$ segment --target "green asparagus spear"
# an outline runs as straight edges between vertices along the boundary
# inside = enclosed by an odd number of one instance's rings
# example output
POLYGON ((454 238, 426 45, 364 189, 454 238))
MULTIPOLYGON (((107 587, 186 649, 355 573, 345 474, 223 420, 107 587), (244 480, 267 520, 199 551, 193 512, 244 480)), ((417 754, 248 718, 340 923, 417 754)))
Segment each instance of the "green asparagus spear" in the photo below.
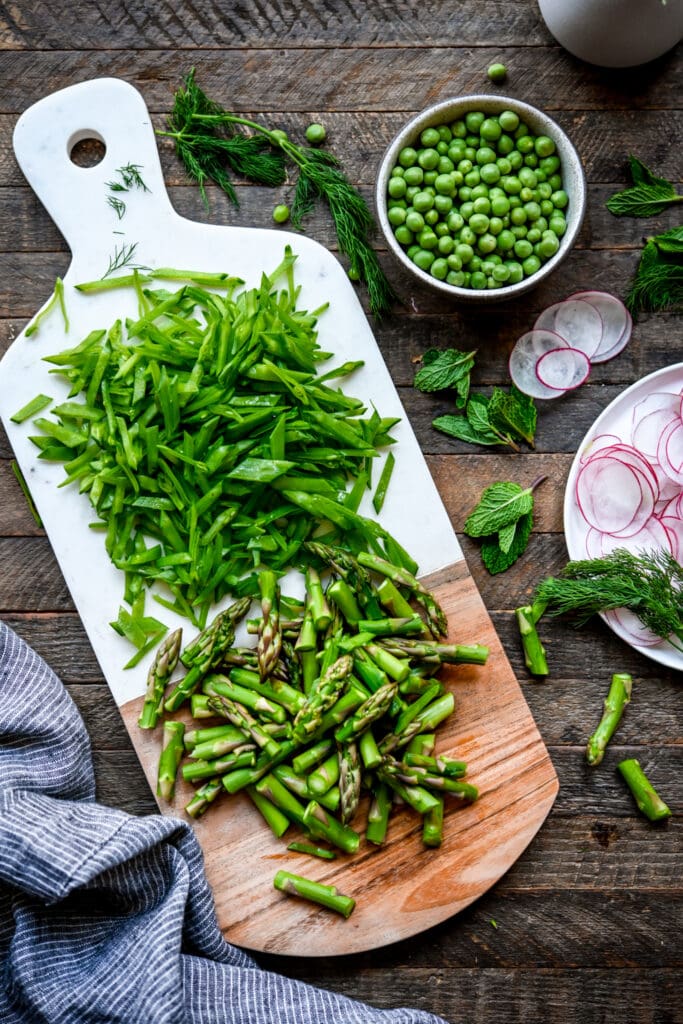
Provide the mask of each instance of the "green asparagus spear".
POLYGON ((225 755, 210 761, 195 760, 184 764, 181 770, 184 780, 188 782, 195 782, 199 780, 212 778, 240 768, 249 768, 255 765, 256 757, 253 745, 247 744, 245 746, 225 755))
POLYGON ((359 835, 347 825, 341 824, 316 801, 310 801, 304 812, 303 824, 315 837, 324 839, 345 852, 351 854, 357 852, 360 840, 359 835))
POLYGON ((234 725, 249 735, 259 747, 267 753, 269 757, 276 756, 280 750, 280 746, 263 728, 244 706, 226 697, 218 695, 209 697, 209 706, 216 714, 227 719, 234 725))
POLYGON ((294 874, 282 870, 277 872, 274 879, 274 886, 279 890, 290 895, 298 896, 333 910, 348 919, 355 906, 353 898, 340 894, 334 886, 327 886, 294 874))
POLYGON ((196 819, 202 815, 215 800, 220 793, 224 791, 219 778, 209 779, 203 786, 198 788, 194 795, 185 808, 186 813, 191 817, 196 819))
POLYGON ((321 723, 324 713, 330 709, 340 695, 352 668, 352 660, 350 656, 345 655, 336 660, 325 673, 321 675, 314 688, 307 697, 305 703, 298 713, 294 721, 294 738, 302 742, 309 738, 314 734, 321 723))
POLYGON ((259 630, 257 649, 259 672, 261 680, 265 680, 271 673, 280 656, 282 640, 279 625, 280 621, 279 606, 280 595, 275 573, 270 570, 262 570, 258 577, 261 599, 262 617, 259 630))
POLYGON ((163 727, 162 747, 159 760, 158 770, 157 795, 162 799, 168 802, 172 801, 174 796, 177 771, 183 754, 183 736, 185 728, 184 723, 175 721, 165 721, 163 727))
POLYGON ((288 844, 287 851, 302 853, 317 857, 321 859, 331 860, 336 859, 337 855, 334 851, 302 842, 293 842, 288 844))
POLYGON ((406 657, 420 662, 433 661, 435 665, 448 664, 469 664, 484 665, 488 659, 489 649, 485 646, 476 644, 472 645, 446 644, 400 637, 382 638, 380 643, 383 648, 398 657, 406 657))
POLYGON ((407 569, 398 567, 388 561, 368 552, 361 552, 358 556, 358 561, 362 566, 390 579, 394 583, 404 587, 410 591, 415 600, 424 607, 431 632, 435 635, 445 637, 448 631, 448 623, 444 612, 434 597, 407 569))
POLYGON ((523 648, 526 666, 531 674, 543 678, 549 674, 545 649, 542 644, 536 628, 536 623, 540 617, 537 605, 528 605, 517 608, 515 612, 523 648))
POLYGON ((388 822, 392 806, 391 791, 385 782, 379 782, 373 788, 373 798, 369 809, 365 836, 368 841, 376 845, 380 845, 384 843, 386 836, 388 822))
POLYGON ((618 769, 626 782, 633 796, 640 811, 653 822, 663 820, 671 816, 672 812, 658 794, 650 782, 637 759, 626 759, 618 764, 618 769))
POLYGON ((332 786, 336 785, 340 777, 340 764, 338 754, 335 748, 332 754, 309 775, 308 780, 308 787, 314 799, 317 799, 328 791, 332 786))
POLYGON ((425 846, 432 848, 436 848, 440 846, 443 840, 444 799, 439 797, 437 806, 428 811, 423 818, 423 842, 425 846))
POLYGON ((290 825, 290 819, 273 803, 267 797, 257 790, 255 786, 248 786, 245 790, 275 835, 279 838, 286 832, 290 825))
POLYGON ((376 721, 384 716, 388 711, 397 692, 397 684, 390 681, 374 693, 336 730, 335 735, 337 742, 344 742, 360 735, 376 721))
POLYGON ((339 773, 339 783, 341 803, 341 818, 342 824, 347 825, 353 818, 359 805, 361 786, 361 768, 358 747, 354 741, 340 743, 338 752, 340 772, 339 773))
POLYGON ((138 724, 140 728, 151 729, 156 726, 163 702, 164 690, 177 664, 179 655, 182 635, 182 629, 177 629, 163 640, 158 648, 153 662, 149 670, 145 698, 138 724))
POLYGON ((266 798, 286 815, 288 819, 303 826, 305 807, 296 798, 273 774, 269 773, 256 783, 255 790, 266 798))
POLYGON ((604 711, 599 725, 588 741, 586 754, 589 765, 595 766, 601 763, 608 743, 617 728, 626 705, 630 702, 632 687, 632 678, 629 674, 617 673, 612 676, 611 685, 604 703, 604 711))

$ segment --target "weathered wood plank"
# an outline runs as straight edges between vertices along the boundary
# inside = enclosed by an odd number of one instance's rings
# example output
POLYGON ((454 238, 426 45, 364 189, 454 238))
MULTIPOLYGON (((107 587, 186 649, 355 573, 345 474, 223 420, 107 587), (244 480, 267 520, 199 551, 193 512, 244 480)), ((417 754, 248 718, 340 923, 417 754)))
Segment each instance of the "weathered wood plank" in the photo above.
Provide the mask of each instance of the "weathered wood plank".
MULTIPOLYGON (((630 69, 630 75, 619 75, 615 84, 595 67, 569 58, 558 47, 536 52, 530 62, 510 48, 432 46, 367 48, 356 46, 327 49, 214 49, 179 57, 175 50, 48 50, 37 53, 16 51, 0 60, 0 74, 10 61, 12 75, 7 74, 0 102, 3 113, 15 113, 53 90, 91 78, 106 76, 125 78, 142 91, 151 111, 163 112, 169 108, 173 91, 180 85, 183 74, 196 65, 198 82, 212 98, 235 110, 293 110, 310 112, 353 111, 415 111, 442 99, 485 91, 490 85, 485 72, 490 63, 503 59, 511 71, 505 90, 551 112, 576 111, 570 118, 578 125, 588 110, 610 112, 605 121, 613 125, 620 115, 635 125, 644 110, 677 109, 680 98, 681 70, 673 54, 654 67, 630 69), (667 74, 661 73, 668 59, 667 74)), ((609 153, 605 140, 595 140, 594 148, 609 153)))
POLYGON ((282 4, 219 0, 200 9, 192 1, 150 6, 143 0, 114 0, 103 9, 87 4, 79 6, 78 16, 66 19, 55 6, 40 0, 29 7, 5 6, 0 13, 0 46, 6 49, 78 48, 91 49, 139 49, 167 47, 175 50, 243 46, 253 47, 348 46, 351 40, 365 46, 445 45, 494 45, 517 46, 548 45, 552 41, 537 11, 524 1, 505 4, 505 19, 501 18, 501 4, 495 0, 483 0, 474 7, 465 0, 424 0, 418 18, 409 0, 388 3, 384 0, 336 0, 317 5, 298 0, 282 4))
POLYGON ((46 537, 22 538, 0 538, 0 564, 3 568, 0 574, 0 614, 10 611, 55 611, 72 610, 73 604, 49 543, 46 537))
POLYGON ((2 497, 0 504, 0 536, 38 536, 43 535, 43 531, 39 528, 34 519, 9 461, 0 459, 0 493, 2 497))
MULTIPOLYGON (((276 202, 293 202, 294 184, 277 189, 238 184, 236 191, 240 205, 238 210, 232 205, 225 194, 214 187, 208 190, 210 206, 208 212, 204 205, 198 188, 193 184, 169 187, 169 196, 174 207, 182 216, 204 223, 230 224, 236 226, 273 226, 269 214, 276 202)), ((0 189, 0 252, 66 251, 66 243, 33 192, 26 187, 8 186, 0 189)), ((582 229, 576 244, 576 248, 609 249, 639 249, 642 245, 643 230, 641 224, 631 218, 615 218, 605 207, 605 202, 617 186, 598 184, 588 188, 589 216, 582 229)), ((326 208, 320 203, 305 222, 306 234, 332 250, 338 248, 332 220, 326 208)), ((674 227, 678 222, 678 212, 672 208, 660 217, 648 219, 648 234, 656 234, 674 227)), ((371 208, 375 199, 372 182, 360 185, 360 190, 371 208)), ((386 249, 384 239, 377 237, 377 248, 386 249)))

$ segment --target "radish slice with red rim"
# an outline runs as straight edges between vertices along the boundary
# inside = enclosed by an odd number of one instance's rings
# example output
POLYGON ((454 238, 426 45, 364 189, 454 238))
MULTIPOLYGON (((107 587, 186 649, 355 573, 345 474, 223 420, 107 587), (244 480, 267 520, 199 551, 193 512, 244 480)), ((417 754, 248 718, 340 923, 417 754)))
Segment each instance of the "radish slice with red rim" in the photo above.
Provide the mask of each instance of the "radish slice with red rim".
MULTIPOLYGON (((630 338, 632 327, 631 317, 623 303, 615 296, 609 293, 600 291, 587 291, 576 293, 568 298, 566 302, 580 301, 588 303, 594 308, 601 318, 602 324, 602 336, 598 344, 593 351, 589 353, 592 362, 597 363, 605 362, 619 354, 628 342, 630 338)), ((558 333, 563 333, 557 326, 558 333)))
POLYGON ((562 392, 542 384, 536 374, 536 366, 540 358, 547 352, 570 347, 567 342, 554 332, 535 329, 526 333, 519 338, 512 350, 509 361, 509 372, 512 381, 519 390, 533 398, 542 399, 553 399, 559 397, 562 392))
POLYGON ((549 350, 539 358, 536 364, 536 375, 541 384, 556 391, 564 392, 575 389, 583 383, 589 377, 591 365, 590 361, 584 352, 576 348, 569 347, 549 350))
POLYGON ((678 517, 662 516, 660 521, 668 536, 670 547, 675 558, 680 564, 683 553, 683 519, 678 517))
POLYGON ((671 480, 683 487, 683 422, 675 419, 661 434, 657 450, 657 460, 662 470, 671 480))
POLYGON ((656 461, 658 445, 661 435, 671 422, 676 421, 681 422, 679 413, 680 405, 680 397, 674 393, 658 392, 653 392, 635 406, 633 412, 633 427, 631 433, 631 439, 634 445, 650 459, 656 461))
POLYGON ((655 496, 644 475, 630 465, 608 456, 593 458, 581 468, 576 480, 576 498, 580 513, 588 524, 601 532, 623 537, 638 533, 653 513, 655 502, 655 496))
POLYGON ((620 608, 603 613, 605 620, 614 626, 618 634, 627 639, 635 646, 642 647, 655 646, 661 642, 661 638, 648 629, 636 615, 628 609, 620 608))
POLYGON ((613 434, 600 434, 591 440, 581 455, 580 462, 585 462, 594 456, 597 452, 621 443, 621 438, 613 434))
POLYGON ((533 328, 551 330, 558 334, 572 347, 581 351, 590 358, 601 344, 603 332, 602 318, 598 310, 590 303, 577 298, 570 298, 549 307, 541 313, 533 328))
POLYGON ((617 459, 631 466, 638 471, 645 477, 655 496, 656 501, 660 499, 657 473, 646 457, 630 445, 621 443, 604 447, 585 461, 606 456, 617 459))

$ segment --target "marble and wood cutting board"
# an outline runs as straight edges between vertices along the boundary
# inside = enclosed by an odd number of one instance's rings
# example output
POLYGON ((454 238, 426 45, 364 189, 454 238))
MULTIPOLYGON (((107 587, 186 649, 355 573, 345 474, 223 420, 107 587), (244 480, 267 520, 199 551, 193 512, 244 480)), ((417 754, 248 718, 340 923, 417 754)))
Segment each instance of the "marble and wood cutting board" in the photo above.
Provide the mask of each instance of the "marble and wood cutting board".
MULTIPOLYGON (((33 337, 20 334, 0 364, 0 414, 76 606, 152 788, 155 784, 160 729, 147 734, 136 727, 149 662, 127 672, 122 670, 131 650, 110 627, 123 596, 122 576, 108 561, 101 534, 88 528, 94 516, 88 501, 73 488, 57 489, 64 475, 62 466, 37 461, 30 422, 14 425, 9 417, 40 392, 62 399, 67 387, 50 373, 43 357, 77 344, 90 331, 137 312, 131 297, 120 291, 85 296, 74 289, 76 283, 101 277, 117 248, 134 243, 137 264, 234 273, 251 286, 280 262, 286 243, 297 253, 296 279, 301 288, 299 307, 313 309, 328 301, 331 309, 320 318, 319 342, 340 361, 363 358, 366 364, 349 379, 348 391, 377 407, 382 416, 402 416, 396 435, 396 466, 380 521, 417 559, 424 582, 435 590, 448 614, 450 640, 485 644, 492 650, 486 667, 458 666, 443 674, 456 699, 456 713, 440 728, 438 751, 468 761, 468 776, 481 790, 478 802, 459 810, 448 800, 444 844, 436 851, 422 847, 420 819, 405 809, 393 815, 386 845, 379 850, 362 840, 358 854, 328 862, 286 852, 284 842, 274 838, 244 794, 222 800, 193 826, 203 848, 221 926, 228 940, 254 950, 314 957, 364 951, 413 935, 449 917, 481 895, 507 871, 538 831, 558 792, 557 777, 522 693, 468 570, 451 525, 353 287, 339 262, 328 250, 304 236, 283 231, 201 224, 180 217, 172 208, 165 189, 149 114, 140 94, 123 80, 100 79, 76 85, 45 98, 21 115, 14 134, 15 153, 24 174, 69 244, 73 259, 63 281, 71 329, 66 334, 59 313, 52 313, 33 337), (358 906, 348 921, 277 892, 271 884, 275 872, 282 867, 325 882, 356 898, 358 906), (107 201, 107 182, 128 162, 139 165, 149 190, 126 193, 126 213, 120 220, 107 201), (95 137, 107 147, 103 160, 85 169, 71 162, 70 153, 77 141, 95 137)), ((174 805, 160 810, 183 818, 189 787, 180 782, 174 805)), ((156 613, 171 628, 188 624, 165 610, 156 613)))

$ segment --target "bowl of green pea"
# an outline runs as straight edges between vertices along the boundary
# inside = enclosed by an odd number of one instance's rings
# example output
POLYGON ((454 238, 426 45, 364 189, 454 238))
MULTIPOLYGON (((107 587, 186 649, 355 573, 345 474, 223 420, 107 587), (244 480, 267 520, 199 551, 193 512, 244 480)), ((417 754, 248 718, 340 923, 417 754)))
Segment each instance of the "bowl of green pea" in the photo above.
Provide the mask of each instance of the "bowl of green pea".
POLYGON ((491 95, 471 95, 442 101, 414 116, 390 143, 380 164, 375 195, 378 222, 391 252, 407 270, 424 283, 453 298, 464 301, 487 302, 504 300, 530 290, 552 273, 571 251, 581 226, 586 208, 586 182, 579 155, 562 129, 542 111, 514 98, 491 95))

